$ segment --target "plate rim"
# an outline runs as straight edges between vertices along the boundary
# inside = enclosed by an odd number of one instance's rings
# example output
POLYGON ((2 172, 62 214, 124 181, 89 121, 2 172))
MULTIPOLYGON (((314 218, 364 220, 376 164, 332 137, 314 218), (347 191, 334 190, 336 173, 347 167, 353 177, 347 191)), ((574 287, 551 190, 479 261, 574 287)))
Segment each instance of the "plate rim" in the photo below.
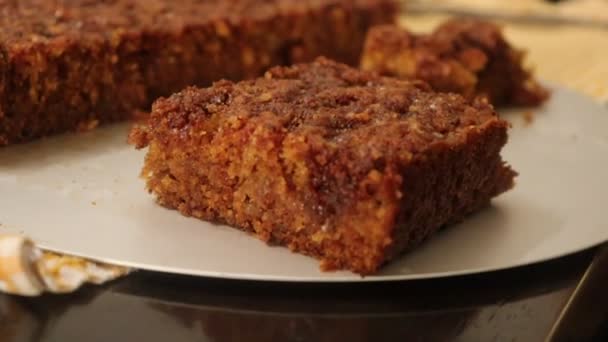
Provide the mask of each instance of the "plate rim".
MULTIPOLYGON (((244 272, 227 272, 208 270, 197 270, 190 267, 183 268, 169 267, 156 264, 122 260, 89 255, 51 246, 42 241, 36 243, 40 248, 53 252, 80 257, 99 262, 122 266, 140 270, 171 274, 218 279, 250 281, 276 283, 362 283, 395 282, 414 280, 449 278, 487 273, 513 269, 543 263, 552 260, 566 257, 573 254, 594 248, 608 242, 608 237, 601 241, 592 241, 563 249, 559 252, 539 258, 526 258, 507 264, 473 268, 464 268, 459 270, 421 273, 412 272, 412 273, 361 276, 355 273, 330 277, 325 277, 322 272, 317 276, 306 275, 302 276, 252 273, 244 272)), ((608 110, 602 103, 567 86, 548 82, 543 82, 554 94, 558 91, 573 96, 593 107, 599 112, 605 112, 608 117, 608 110)), ((0 231, 18 232, 7 227, 0 227, 0 231)), ((522 112, 531 109, 525 108, 514 109, 522 112)), ((504 108, 505 111, 513 111, 513 108, 504 108)), ((532 108, 533 111, 539 108, 532 108)))

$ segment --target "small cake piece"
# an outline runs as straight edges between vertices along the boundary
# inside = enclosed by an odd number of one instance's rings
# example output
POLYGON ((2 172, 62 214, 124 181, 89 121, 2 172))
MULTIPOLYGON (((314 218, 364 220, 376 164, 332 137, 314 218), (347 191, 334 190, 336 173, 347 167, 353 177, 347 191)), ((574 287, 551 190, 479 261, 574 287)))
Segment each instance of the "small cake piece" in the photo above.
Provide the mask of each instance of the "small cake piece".
POLYGON ((425 82, 385 78, 319 57, 314 63, 272 68, 263 78, 236 83, 221 81, 206 89, 190 88, 155 103, 148 123, 131 131, 131 140, 138 148, 149 147, 142 173, 148 188, 162 205, 201 219, 225 223, 252 233, 264 241, 286 246, 294 251, 322 259, 322 269, 348 269, 361 274, 372 274, 383 264, 417 245, 444 226, 461 220, 467 215, 487 205, 491 198, 511 188, 515 174, 503 161, 499 153, 507 140, 507 123, 497 117, 491 106, 481 98, 471 103, 458 94, 434 93, 425 82))
POLYGON ((385 75, 411 79, 420 79, 426 81, 437 91, 458 93, 468 98, 476 96, 487 96, 492 104, 499 106, 533 106, 542 104, 549 96, 549 92, 536 82, 531 73, 523 67, 524 52, 513 47, 506 41, 499 27, 492 23, 471 19, 453 19, 442 24, 431 34, 415 34, 397 26, 383 25, 371 29, 367 37, 361 62, 361 69, 375 71, 385 75))
POLYGON ((238 80, 260 76, 271 66, 309 61, 322 54, 353 65, 358 63, 366 32, 371 25, 393 23, 398 9, 394 0, 78 0, 6 0, 0 3, 0 146, 28 141, 53 134, 90 128, 100 124, 127 119, 139 110, 149 110, 149 105, 160 96, 167 96, 190 85, 208 86, 214 81, 224 78, 238 80))

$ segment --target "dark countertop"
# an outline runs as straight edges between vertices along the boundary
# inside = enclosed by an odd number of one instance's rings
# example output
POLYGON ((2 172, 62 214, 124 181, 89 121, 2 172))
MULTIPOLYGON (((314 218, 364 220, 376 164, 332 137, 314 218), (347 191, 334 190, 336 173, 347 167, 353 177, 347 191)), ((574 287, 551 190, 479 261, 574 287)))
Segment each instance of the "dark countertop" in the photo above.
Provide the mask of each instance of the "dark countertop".
POLYGON ((72 295, 47 295, 40 298, 22 298, 0 294, 0 342, 43 341, 347 341, 542 341, 548 338, 553 341, 576 341, 599 340, 608 321, 608 298, 604 293, 608 285, 608 248, 597 248, 542 264, 493 273, 447 279, 373 284, 291 284, 227 281, 143 272, 137 272, 126 278, 101 287, 89 286, 72 295))

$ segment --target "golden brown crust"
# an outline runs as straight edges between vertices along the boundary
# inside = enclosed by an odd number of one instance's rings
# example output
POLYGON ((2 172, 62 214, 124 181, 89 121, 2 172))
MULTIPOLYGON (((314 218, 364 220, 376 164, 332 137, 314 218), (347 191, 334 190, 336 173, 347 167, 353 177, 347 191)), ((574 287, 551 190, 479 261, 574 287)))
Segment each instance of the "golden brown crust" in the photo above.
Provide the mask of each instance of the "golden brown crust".
POLYGON ((425 35, 412 33, 397 26, 383 25, 371 29, 367 37, 360 66, 365 70, 376 71, 385 75, 426 80, 437 91, 458 93, 469 98, 476 96, 487 96, 492 104, 499 106, 505 105, 532 106, 542 104, 549 96, 549 92, 536 82, 530 72, 523 67, 524 53, 510 45, 505 39, 499 27, 491 23, 472 19, 453 19, 442 24, 434 32, 425 35))
POLYGON ((295 251, 321 258, 323 269, 348 269, 364 274, 375 272, 382 264, 414 246, 446 224, 453 222, 476 210, 513 185, 514 172, 504 165, 498 153, 507 140, 507 123, 498 118, 490 105, 482 101, 469 102, 457 94, 436 94, 424 83, 384 78, 321 58, 312 63, 271 69, 264 78, 236 83, 221 81, 206 89, 191 88, 155 103, 148 125, 133 130, 131 137, 135 145, 149 148, 142 174, 161 204, 197 218, 227 223, 253 233, 264 241, 281 244, 295 251))
POLYGON ((20 0, 2 2, 0 14, 0 146, 34 139, 43 136, 76 129, 83 123, 96 121, 101 124, 129 118, 135 110, 146 110, 153 100, 180 90, 189 85, 207 85, 222 78, 237 80, 259 76, 270 66, 311 60, 316 56, 325 55, 347 63, 357 64, 367 29, 374 24, 394 22, 396 6, 393 0, 270 0, 203 1, 197 0, 20 0))

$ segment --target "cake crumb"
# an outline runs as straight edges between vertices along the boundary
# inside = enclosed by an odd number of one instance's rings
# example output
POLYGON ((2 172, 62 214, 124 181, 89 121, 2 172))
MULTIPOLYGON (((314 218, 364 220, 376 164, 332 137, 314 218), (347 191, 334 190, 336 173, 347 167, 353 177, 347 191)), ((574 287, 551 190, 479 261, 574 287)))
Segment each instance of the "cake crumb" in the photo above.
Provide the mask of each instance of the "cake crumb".
POLYGON ((534 122, 535 116, 534 112, 530 111, 525 111, 523 114, 524 122, 526 126, 530 125, 534 122))
POLYGON ((332 231, 332 226, 329 220, 326 220, 322 226, 321 227, 321 231, 325 233, 328 233, 332 231))
POLYGON ((98 127, 99 123, 99 120, 95 119, 91 119, 91 120, 84 121, 79 123, 76 129, 77 133, 84 133, 89 132, 93 130, 98 127))

